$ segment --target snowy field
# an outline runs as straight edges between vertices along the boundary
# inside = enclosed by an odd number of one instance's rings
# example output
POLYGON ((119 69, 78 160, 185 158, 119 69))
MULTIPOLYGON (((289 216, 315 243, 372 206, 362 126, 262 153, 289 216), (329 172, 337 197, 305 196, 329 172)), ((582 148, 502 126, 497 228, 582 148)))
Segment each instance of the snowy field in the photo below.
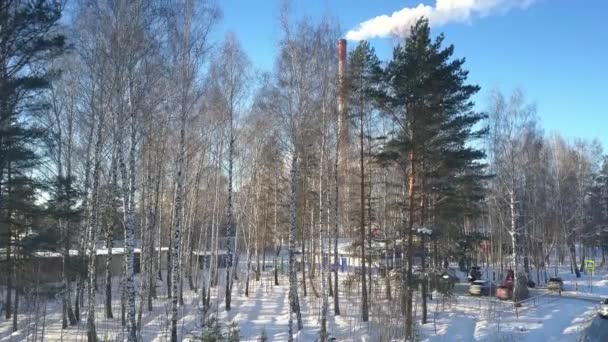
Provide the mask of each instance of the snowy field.
MULTIPOLYGON (((608 273, 604 270, 595 275, 589 288, 589 278, 585 275, 577 280, 569 271, 564 269, 559 274, 565 281, 565 291, 561 297, 539 288, 531 292, 532 298, 516 309, 507 302, 501 302, 487 297, 475 298, 458 291, 454 297, 444 300, 437 293, 429 303, 428 324, 416 326, 419 339, 423 341, 577 341, 597 315, 599 297, 608 296, 608 273)), ((288 301, 288 280, 286 276, 280 276, 280 286, 275 286, 271 273, 264 274, 259 282, 251 280, 249 297, 245 296, 245 273, 241 274, 235 285, 232 310, 228 313, 223 308, 223 286, 216 287, 212 292, 212 313, 223 323, 238 322, 241 341, 257 341, 264 331, 269 341, 287 341, 288 301)), ((59 300, 52 298, 46 301, 23 296, 20 302, 19 331, 11 334, 11 321, 0 317, 0 342, 11 341, 86 341, 86 307, 78 326, 61 329, 61 306, 59 300)), ((340 341, 382 341, 390 324, 377 315, 395 316, 396 300, 390 301, 376 296, 372 299, 370 311, 373 318, 369 324, 360 322, 359 314, 358 289, 356 285, 349 290, 342 284, 340 299, 342 315, 337 317, 333 316, 333 301, 330 297, 328 320, 330 334, 340 341)), ((159 298, 154 301, 154 311, 143 310, 143 341, 169 341, 170 302, 167 298, 163 282, 158 282, 159 298)), ((114 279, 113 319, 104 318, 103 286, 99 286, 97 309, 97 332, 102 341, 120 341, 125 331, 121 324, 120 306, 119 277, 114 279)), ((308 295, 304 298, 301 287, 299 293, 301 304, 304 329, 298 333, 297 341, 313 341, 318 337, 321 299, 314 294, 320 292, 320 285, 317 278, 313 289, 309 280, 307 285, 308 295)), ((200 335, 199 294, 189 290, 188 285, 184 283, 184 306, 180 308, 178 333, 180 340, 187 340, 200 335)), ((594 322, 608 332, 608 321, 594 322)), ((419 305, 415 312, 419 323, 421 314, 419 305)), ((380 293, 384 288, 377 284, 375 290, 380 293)), ((396 320, 392 326, 400 324, 396 320)))
MULTIPOLYGON (((257 341, 263 330, 270 341, 287 341, 288 295, 288 278, 282 274, 279 279, 280 286, 275 286, 272 274, 268 273, 258 282, 251 280, 249 297, 245 296, 245 285, 243 281, 235 282, 231 311, 227 313, 224 309, 222 284, 212 290, 212 307, 209 312, 218 318, 221 323, 238 322, 241 341, 257 341), (216 298, 220 298, 219 306, 216 298)), ((12 320, 6 320, 3 314, 0 320, 0 342, 13 341, 86 341, 86 304, 78 326, 61 329, 61 300, 52 298, 43 303, 27 296, 22 296, 20 302, 19 331, 11 334, 12 320)), ((153 302, 154 308, 153 312, 144 311, 142 335, 144 341, 168 341, 170 337, 170 316, 171 304, 166 295, 166 289, 163 282, 158 282, 159 298, 153 302)), ((98 336, 103 341, 120 341, 126 332, 126 328, 121 326, 120 307, 119 277, 113 280, 113 319, 106 319, 104 315, 103 286, 98 286, 96 319, 98 336)), ((343 315, 334 319, 332 306, 329 307, 328 328, 330 334, 341 340, 357 340, 364 337, 364 328, 358 321, 358 309, 349 304, 348 297, 344 296, 341 303, 343 315)), ((184 306, 180 307, 178 327, 178 340, 187 340, 200 335, 199 293, 194 293, 184 284, 184 306)), ((305 298, 300 290, 300 297, 304 329, 297 334, 300 341, 312 341, 318 337, 321 299, 315 296, 309 282, 308 287, 309 295, 305 298)), ((245 274, 241 274, 240 279, 245 279, 245 274)), ((315 288, 321 291, 318 283, 315 288)))
MULTIPOLYGON (((558 274, 564 281, 564 291, 561 296, 549 294, 543 288, 531 290, 531 299, 523 303, 522 307, 516 310, 506 302, 500 302, 486 297, 476 298, 461 294, 452 299, 442 311, 435 303, 429 306, 429 323, 420 329, 422 341, 529 341, 533 342, 554 341, 578 341, 592 323, 601 327, 592 333, 604 332, 600 341, 608 340, 608 322, 596 317, 600 299, 608 297, 608 271, 600 270, 592 276, 584 274, 578 279, 565 268, 560 268, 558 274)), ((554 276, 553 272, 547 276, 554 276)), ((486 275, 485 271, 481 274, 486 275)))
POLYGON ((596 314, 597 304, 587 301, 569 298, 557 298, 553 296, 540 299, 536 306, 532 303, 526 304, 516 313, 514 309, 507 306, 491 308, 484 300, 460 296, 443 312, 435 314, 435 307, 431 308, 430 323, 421 328, 424 341, 539 341, 576 341, 579 336, 596 314))

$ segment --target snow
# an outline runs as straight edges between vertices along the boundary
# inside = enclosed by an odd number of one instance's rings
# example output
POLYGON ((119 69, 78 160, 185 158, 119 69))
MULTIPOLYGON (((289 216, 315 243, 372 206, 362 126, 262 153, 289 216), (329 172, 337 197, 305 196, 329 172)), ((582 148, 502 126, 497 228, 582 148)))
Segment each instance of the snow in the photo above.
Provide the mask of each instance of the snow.
MULTIPOLYGON (((445 341, 528 341, 532 342, 551 341, 578 341, 580 337, 589 327, 592 321, 596 323, 597 311, 600 300, 608 295, 608 272, 602 269, 591 278, 585 275, 578 279, 565 268, 560 268, 558 274, 564 281, 564 291, 561 296, 555 293, 549 293, 542 288, 531 292, 531 297, 517 311, 507 302, 500 302, 488 297, 475 298, 464 295, 456 295, 453 302, 441 310, 441 303, 438 308, 435 303, 429 305, 429 323, 419 328, 424 341, 432 342, 445 341)), ((608 321, 598 323, 608 337, 608 321)), ((491 276, 493 270, 487 270, 491 276)), ((554 276, 553 272, 547 276, 554 276)), ((481 274, 486 274, 484 269, 481 274)))
MULTIPOLYGON (((51 251, 36 251, 31 254, 35 257, 44 258, 58 258, 62 257, 63 253, 59 252, 51 251)), ((112 254, 119 255, 124 253, 124 247, 112 247, 112 254)), ((107 248, 96 248, 96 255, 108 255, 109 249, 107 248)), ((69 249, 69 256, 78 256, 79 251, 74 249, 69 249)), ((0 260, 5 259, 5 253, 2 252, 2 249, 0 249, 0 260)), ((134 248, 134 253, 141 253, 141 248, 134 248)), ((161 251, 165 252, 169 250, 169 247, 161 247, 161 251)), ((194 253, 204 254, 202 252, 194 251, 194 253)), ((160 249, 156 246, 155 251, 157 251, 160 249)), ((84 252, 88 255, 88 249, 84 252)), ((222 254, 221 250, 219 253, 222 254)))
POLYGON ((432 235, 433 231, 433 230, 428 228, 422 227, 416 229, 416 233, 424 235, 432 235))
POLYGON ((540 305, 526 309, 524 308, 518 314, 513 310, 498 309, 493 312, 486 310, 484 304, 474 304, 470 297, 461 296, 444 312, 437 311, 436 322, 437 330, 435 334, 433 319, 435 315, 435 306, 431 305, 431 311, 429 315, 431 323, 421 328, 424 337, 423 341, 435 342, 442 341, 493 341, 512 338, 512 340, 537 342, 546 341, 576 341, 578 337, 595 315, 597 306, 592 303, 569 298, 553 298, 542 301, 540 305))
MULTIPOLYGON (((212 251, 203 251, 195 250, 191 252, 194 255, 200 255, 198 256, 205 255, 212 255, 215 253, 212 251)), ((222 255, 227 254, 227 250, 221 249, 220 248, 217 252, 218 255, 222 255)))
MULTIPOLYGON (((463 293, 455 296, 442 304, 441 296, 435 293, 429 304, 428 324, 420 325, 420 309, 416 313, 416 331, 422 341, 432 342, 447 341, 527 341, 531 342, 552 341, 577 341, 593 322, 608 331, 608 322, 594 320, 599 303, 597 299, 608 293, 608 272, 601 270, 593 278, 593 287, 589 288, 569 274, 569 269, 561 269, 558 275, 565 280, 566 288, 561 297, 554 293, 549 294, 543 289, 531 291, 533 297, 516 310, 511 303, 485 297, 471 297, 463 293)), ((242 266, 233 293, 232 311, 226 312, 223 306, 223 294, 224 288, 221 284, 212 290, 212 306, 209 313, 218 317, 219 321, 225 324, 234 321, 238 323, 242 341, 256 341, 264 330, 270 341, 287 341, 288 303, 288 278, 284 275, 280 275, 280 285, 276 286, 271 271, 263 272, 261 281, 250 280, 249 296, 245 296, 246 269, 242 266)), ((58 296, 51 298, 43 305, 24 295, 20 302, 20 331, 11 333, 12 320, 0 319, 0 342, 30 340, 36 335, 41 339, 42 327, 36 328, 35 322, 45 322, 44 327, 45 340, 82 341, 86 339, 86 312, 82 313, 80 325, 61 330, 61 303, 58 296)), ((387 327, 376 315, 384 310, 390 321, 397 301, 380 300, 372 302, 370 309, 372 320, 367 324, 360 321, 360 306, 358 288, 349 289, 343 288, 340 295, 342 316, 334 316, 332 298, 330 298, 328 317, 328 329, 331 335, 342 341, 379 341, 379 332, 387 327)), ((142 332, 144 341, 166 341, 169 336, 171 302, 166 297, 165 282, 157 281, 159 299, 154 301, 154 310, 150 312, 144 311, 142 332)), ((97 299, 97 331, 102 340, 121 340, 127 330, 120 325, 120 277, 113 279, 114 291, 113 305, 114 319, 104 318, 103 286, 99 287, 97 299)), ((199 293, 190 290, 187 281, 184 285, 185 306, 179 307, 178 340, 190 340, 200 334, 199 293)), ((304 328, 297 336, 299 341, 314 341, 318 336, 320 320, 321 299, 316 297, 308 279, 308 296, 304 298, 301 286, 299 290, 304 328)), ((318 276, 314 285, 320 294, 320 280, 318 276)), ((349 278, 341 272, 340 277, 344 280, 349 278)))
MULTIPOLYGON (((229 313, 224 310, 223 301, 224 286, 221 284, 212 290, 212 307, 209 313, 217 316, 222 323, 238 322, 242 341, 257 341, 258 337, 265 331, 269 341, 287 341, 288 305, 288 280, 286 275, 280 275, 280 285, 275 286, 272 272, 266 272, 259 283, 251 279, 249 297, 245 296, 244 280, 246 276, 242 269, 239 275, 241 281, 236 282, 232 302, 232 309, 229 313)), ((144 310, 142 335, 144 341, 167 341, 170 334, 171 302, 166 296, 166 285, 159 281, 158 286, 159 299, 154 301, 154 310, 150 313, 144 310)), ((58 296, 49 300, 46 307, 45 326, 45 340, 82 341, 86 340, 86 304, 79 325, 65 330, 61 330, 61 302, 58 296)), ((120 336, 126 336, 126 328, 120 326, 120 278, 116 276, 113 280, 113 309, 114 319, 106 319, 104 315, 103 285, 98 288, 96 305, 97 333, 102 340, 121 340, 120 336)), ((329 304, 328 323, 328 330, 331 335, 347 341, 365 341, 365 326, 355 323, 358 312, 357 304, 349 305, 347 297, 343 296, 341 304, 344 316, 334 319, 333 306, 329 304)), ((38 327, 36 332, 33 323, 37 314, 41 323, 43 315, 40 305, 37 312, 32 301, 22 297, 21 302, 21 313, 19 317, 20 331, 11 335, 12 320, 0 319, 0 342, 30 340, 36 333, 40 339, 42 327, 38 327)), ((189 340, 200 334, 199 294, 189 290, 187 281, 184 285, 184 295, 185 305, 179 308, 178 333, 178 340, 189 340)), ((309 283, 308 296, 304 298, 300 288, 300 297, 304 329, 298 333, 299 338, 295 341, 313 341, 318 337, 321 299, 314 296, 309 283)), ((139 297, 135 306, 139 308, 139 297)), ((320 284, 315 284, 320 290, 320 284)))

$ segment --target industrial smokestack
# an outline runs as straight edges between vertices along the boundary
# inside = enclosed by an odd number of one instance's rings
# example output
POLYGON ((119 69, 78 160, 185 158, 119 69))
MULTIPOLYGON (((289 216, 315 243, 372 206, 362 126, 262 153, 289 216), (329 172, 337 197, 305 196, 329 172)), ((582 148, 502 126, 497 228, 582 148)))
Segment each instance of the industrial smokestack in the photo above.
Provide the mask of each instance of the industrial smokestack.
POLYGON ((346 71, 347 63, 347 43, 346 39, 340 39, 338 42, 338 75, 339 79, 338 108, 338 112, 339 116, 338 121, 340 135, 339 139, 342 146, 343 151, 347 150, 348 140, 348 117, 346 105, 347 101, 346 71))
MULTIPOLYGON (((348 222, 348 203, 347 199, 350 198, 349 194, 348 169, 349 141, 347 106, 347 81, 346 77, 347 57, 347 43, 346 39, 340 39, 338 42, 338 88, 337 100, 338 104, 337 129, 336 160, 335 170, 336 182, 336 229, 340 230, 342 226, 342 222, 348 222)), ((337 260, 337 248, 335 245, 335 257, 337 260)), ((336 284, 337 282, 337 272, 336 274, 336 284)), ((337 310, 337 301, 335 304, 337 310)))

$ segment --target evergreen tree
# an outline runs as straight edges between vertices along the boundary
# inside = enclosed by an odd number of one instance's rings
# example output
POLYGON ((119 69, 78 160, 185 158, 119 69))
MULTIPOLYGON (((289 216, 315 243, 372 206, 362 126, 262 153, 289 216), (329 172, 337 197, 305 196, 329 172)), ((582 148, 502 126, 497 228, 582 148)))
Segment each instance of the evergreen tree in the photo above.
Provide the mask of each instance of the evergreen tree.
POLYGON ((53 219, 54 223, 58 228, 61 238, 56 249, 63 253, 62 264, 64 284, 64 290, 67 295, 63 296, 63 315, 62 328, 65 329, 69 320, 70 325, 75 325, 77 320, 70 301, 70 279, 79 273, 84 273, 78 261, 70 258, 70 249, 73 243, 72 237, 76 232, 76 228, 82 217, 82 212, 78 205, 81 195, 75 184, 75 178, 58 175, 53 181, 50 188, 51 197, 47 204, 47 211, 49 218, 53 219))
MULTIPOLYGON (((371 219, 371 217, 366 217, 366 199, 368 196, 367 192, 372 190, 366 188, 366 151, 365 140, 369 138, 366 132, 366 125, 373 109, 373 104, 372 100, 378 86, 381 74, 380 62, 375 54, 374 49, 369 46, 368 42, 362 40, 350 55, 348 85, 349 83, 350 107, 354 113, 352 118, 355 126, 358 126, 359 144, 360 194, 360 208, 359 212, 360 216, 360 229, 359 233, 360 239, 361 257, 362 319, 364 322, 368 321, 368 285, 366 279, 366 253, 365 249, 366 237, 366 227, 371 219)), ((371 242, 369 237, 367 238, 369 244, 371 242)), ((371 203, 367 203, 367 206, 371 206, 371 203)))
POLYGON ((37 182, 33 181, 31 171, 39 160, 34 152, 43 132, 35 127, 30 119, 37 111, 46 108, 36 95, 38 91, 44 90, 48 85, 49 79, 46 66, 48 61, 62 52, 64 48, 64 36, 57 32, 57 25, 63 5, 61 1, 30 0, 28 1, 3 1, 0 5, 0 67, 0 211, 0 248, 5 248, 7 264, 12 265, 13 271, 8 276, 6 299, 7 304, 6 317, 10 318, 12 283, 11 278, 15 278, 12 244, 18 240, 14 223, 18 210, 28 211, 23 200, 15 201, 19 197, 17 192, 22 190, 34 193, 37 182))
MULTIPOLYGON (((386 68, 384 77, 385 89, 379 96, 380 107, 392 117, 398 129, 387 143, 381 157, 402 164, 408 175, 408 185, 407 214, 403 236, 407 242, 407 259, 402 293, 406 296, 402 298, 406 316, 406 336, 412 337, 412 299, 414 283, 412 277, 414 224, 416 220, 422 225, 435 223, 429 220, 436 215, 430 215, 431 194, 440 190, 443 195, 449 195, 451 205, 457 205, 463 197, 465 188, 479 185, 481 165, 480 160, 485 154, 468 143, 473 139, 483 136, 486 130, 474 131, 473 127, 484 118, 483 114, 474 112, 471 97, 480 90, 478 86, 466 84, 468 72, 463 69, 465 59, 453 59, 454 46, 443 47, 444 36, 440 34, 432 41, 428 20, 421 18, 411 29, 410 34, 403 45, 396 46, 392 59, 386 68)), ((426 323, 426 306, 423 300, 423 323, 426 323)), ((426 294, 425 284, 423 284, 423 298, 426 294)), ((433 210, 442 208, 435 204, 433 210)))
MULTIPOLYGON (((587 216, 586 228, 591 231, 591 233, 599 231, 600 238, 599 241, 593 233, 590 239, 592 242, 599 242, 600 247, 604 250, 604 255, 608 245, 608 235, 607 231, 608 225, 608 157, 604 157, 601 167, 596 177, 593 185, 587 194, 586 205, 586 218, 587 216)), ((603 256, 603 262, 605 260, 603 256)))

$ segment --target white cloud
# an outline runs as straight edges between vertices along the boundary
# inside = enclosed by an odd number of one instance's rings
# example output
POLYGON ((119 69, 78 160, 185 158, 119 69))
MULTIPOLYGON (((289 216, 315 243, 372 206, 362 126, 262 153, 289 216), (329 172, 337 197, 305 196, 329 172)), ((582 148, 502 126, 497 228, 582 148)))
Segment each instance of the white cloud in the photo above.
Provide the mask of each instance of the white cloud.
POLYGON ((513 8, 526 8, 537 0, 436 0, 435 5, 431 6, 422 4, 422 3, 415 7, 407 8, 407 7, 395 12, 391 15, 381 15, 363 22, 356 28, 347 32, 346 39, 351 40, 361 40, 395 35, 400 36, 406 36, 409 32, 410 27, 422 16, 428 18, 431 25, 436 27, 455 22, 468 22, 477 17, 481 17, 496 13, 503 13, 513 8))

